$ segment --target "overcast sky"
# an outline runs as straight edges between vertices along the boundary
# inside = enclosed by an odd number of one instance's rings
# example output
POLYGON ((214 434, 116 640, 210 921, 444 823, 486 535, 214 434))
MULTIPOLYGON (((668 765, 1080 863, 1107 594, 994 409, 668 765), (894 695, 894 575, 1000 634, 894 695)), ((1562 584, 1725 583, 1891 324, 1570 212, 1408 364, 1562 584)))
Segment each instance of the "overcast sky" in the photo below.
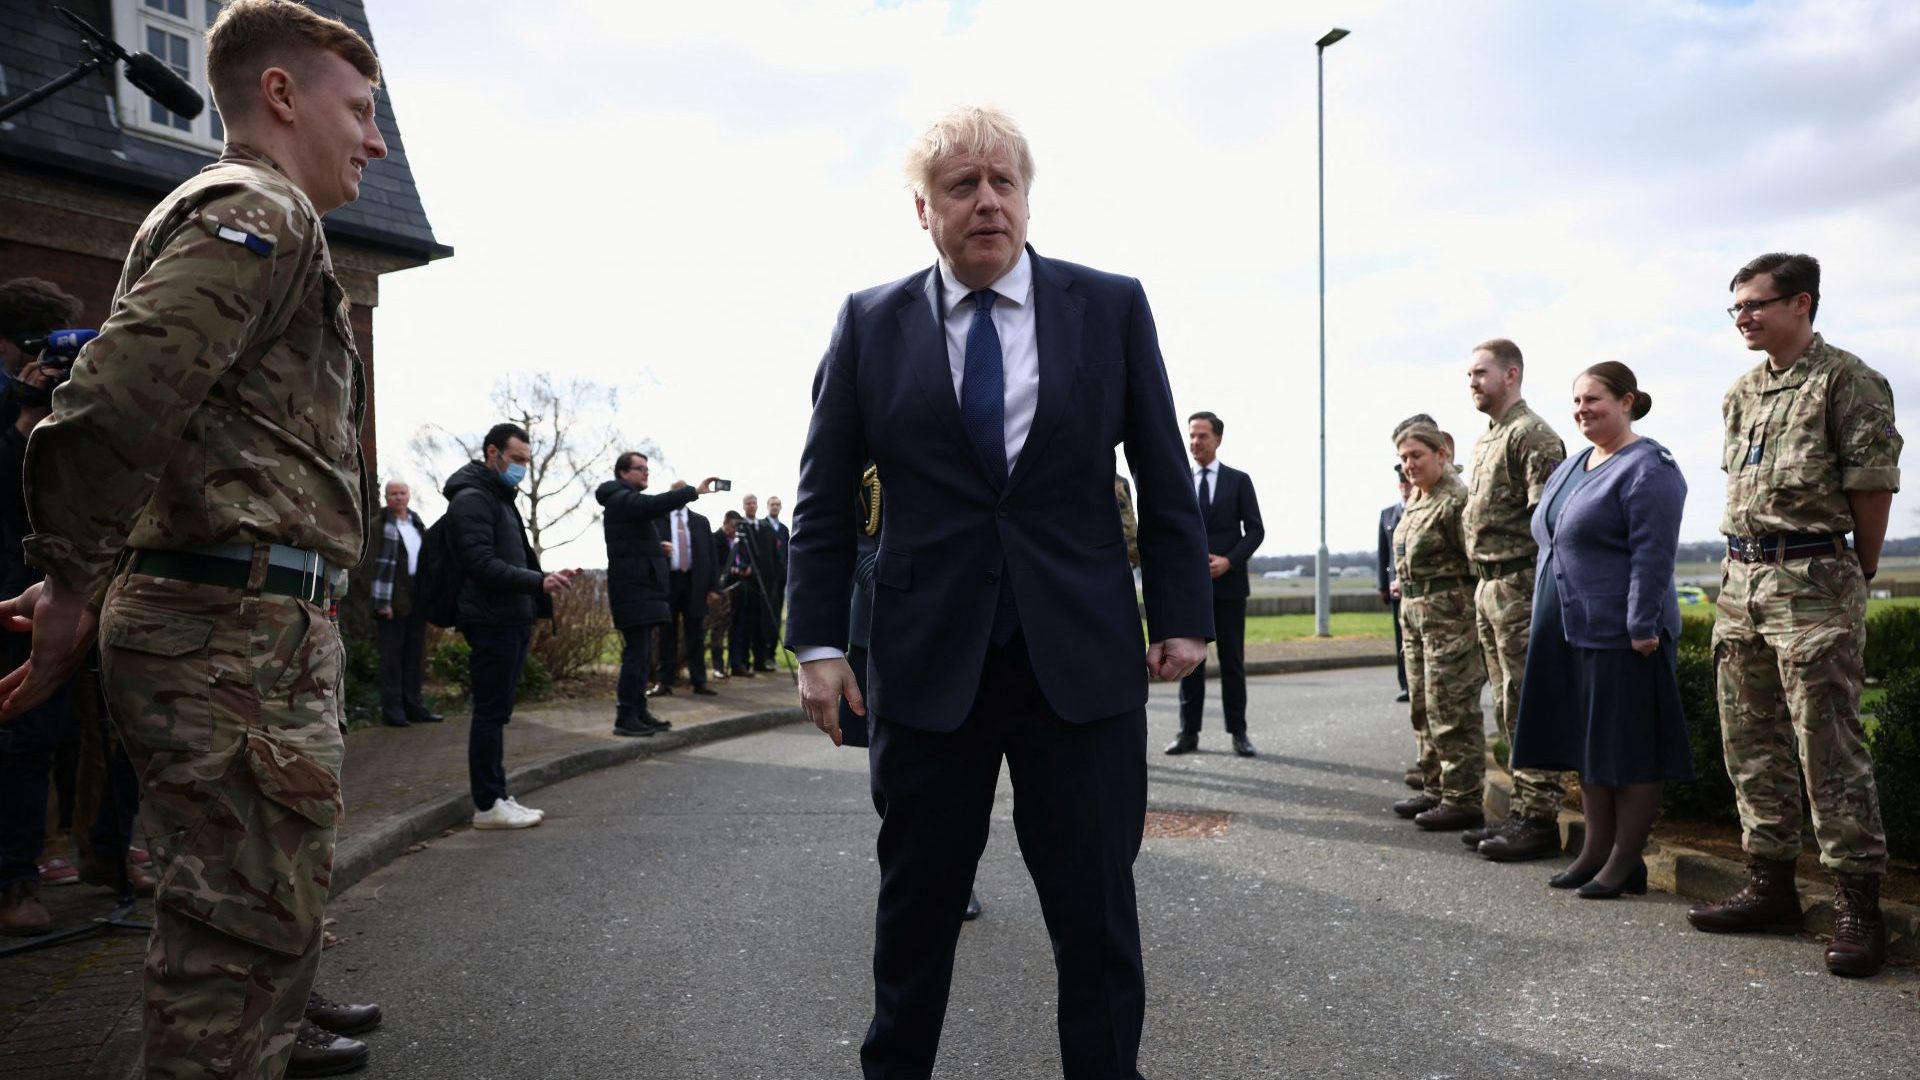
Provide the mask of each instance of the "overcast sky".
MULTIPOLYGON (((1315 39, 1335 24, 1353 33, 1326 53, 1329 547, 1370 549, 1378 510, 1394 498, 1388 429, 1408 413, 1431 411, 1467 450, 1484 426, 1464 387, 1468 349, 1485 337, 1510 336, 1526 351, 1528 401, 1577 449, 1585 445, 1568 417, 1571 377, 1601 359, 1629 363, 1656 404, 1638 430, 1673 449, 1691 486, 1682 539, 1712 539, 1720 519, 1719 402, 1730 381, 1754 363, 1725 317, 1728 278, 1749 257, 1777 248, 1815 253, 1826 268, 1818 329, 1886 375, 1907 413, 1920 385, 1920 4, 1893 0, 1358 3, 757 0, 694 4, 593 0, 372 0, 367 9, 428 216, 455 258, 384 278, 376 323, 380 453, 387 472, 421 480, 406 444, 421 423, 483 430, 496 378, 534 370, 617 385, 621 429, 665 450, 654 480, 724 474, 743 491, 792 497, 812 375, 844 294, 930 266, 934 256, 901 177, 903 149, 931 118, 958 102, 998 103, 1023 124, 1037 159, 1029 240, 1040 252, 1140 278, 1152 303, 1179 413, 1214 409, 1228 424, 1221 459, 1253 474, 1266 517, 1265 554, 1309 553, 1317 544, 1315 39)), ((1895 500, 1894 536, 1920 532, 1913 485, 1895 500)), ((604 565, 597 532, 548 562, 604 565)), ((737 501, 713 495, 695 505, 711 517, 737 501)))

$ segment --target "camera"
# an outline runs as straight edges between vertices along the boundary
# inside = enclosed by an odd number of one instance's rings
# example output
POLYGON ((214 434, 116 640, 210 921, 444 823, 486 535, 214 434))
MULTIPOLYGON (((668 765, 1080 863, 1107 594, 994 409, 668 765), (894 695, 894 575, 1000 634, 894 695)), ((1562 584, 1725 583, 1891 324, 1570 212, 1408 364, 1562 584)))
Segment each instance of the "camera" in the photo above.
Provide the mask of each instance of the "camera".
POLYGON ((715 478, 712 489, 715 492, 732 490, 732 485, 731 480, 715 478))
POLYGON ((23 337, 12 339, 24 354, 37 357, 42 366, 48 368, 69 371, 82 348, 99 334, 95 329, 63 329, 53 331, 42 337, 23 337))

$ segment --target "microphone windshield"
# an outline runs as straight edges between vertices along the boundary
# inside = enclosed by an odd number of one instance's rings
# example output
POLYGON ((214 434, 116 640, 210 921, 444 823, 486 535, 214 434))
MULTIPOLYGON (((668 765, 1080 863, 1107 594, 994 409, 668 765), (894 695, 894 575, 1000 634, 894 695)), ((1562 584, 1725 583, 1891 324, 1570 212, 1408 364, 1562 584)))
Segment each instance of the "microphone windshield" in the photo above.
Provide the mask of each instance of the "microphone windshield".
POLYGON ((169 110, 189 120, 195 118, 203 111, 204 103, 200 94, 171 68, 153 54, 138 51, 127 58, 126 73, 130 83, 169 110))

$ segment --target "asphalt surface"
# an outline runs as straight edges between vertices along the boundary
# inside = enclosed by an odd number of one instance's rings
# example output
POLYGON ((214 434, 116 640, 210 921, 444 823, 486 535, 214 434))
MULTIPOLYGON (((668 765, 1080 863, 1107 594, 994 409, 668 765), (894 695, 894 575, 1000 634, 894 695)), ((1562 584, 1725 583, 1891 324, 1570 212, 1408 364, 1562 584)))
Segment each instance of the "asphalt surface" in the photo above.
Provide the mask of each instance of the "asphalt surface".
MULTIPOLYGON (((1175 727, 1173 687, 1154 691, 1149 762, 1153 811, 1228 811, 1224 836, 1148 840, 1137 865, 1149 995, 1141 1069, 1152 1080, 1270 1077, 1538 1078, 1920 1076, 1920 973, 1904 967, 1861 982, 1827 976, 1814 939, 1709 937, 1686 928, 1683 901, 1661 894, 1612 902, 1578 901, 1543 884, 1560 862, 1497 866, 1474 857, 1451 835, 1426 835, 1389 813, 1412 743, 1387 670, 1374 669, 1253 680, 1251 730, 1261 757, 1231 757, 1213 709, 1200 754, 1168 759, 1158 752, 1175 727)), ((864 753, 834 748, 812 728, 794 726, 627 765, 544 790, 526 800, 549 811, 542 827, 519 832, 456 831, 371 876, 334 904, 340 945, 325 954, 320 987, 333 996, 385 1005, 369 1078, 856 1078, 858 1045, 869 1017, 874 815, 866 791, 864 753)), ((1012 789, 1003 776, 993 835, 977 876, 987 916, 964 929, 937 1077, 1057 1078, 1051 949, 1011 828, 1012 789)))

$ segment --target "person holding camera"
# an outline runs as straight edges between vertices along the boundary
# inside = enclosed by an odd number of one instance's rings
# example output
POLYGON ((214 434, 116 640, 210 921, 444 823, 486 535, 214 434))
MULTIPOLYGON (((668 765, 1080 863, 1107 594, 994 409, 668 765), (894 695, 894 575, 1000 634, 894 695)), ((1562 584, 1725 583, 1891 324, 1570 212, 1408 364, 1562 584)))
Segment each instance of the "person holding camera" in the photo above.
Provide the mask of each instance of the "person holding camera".
POLYGON ((647 680, 651 672, 650 639, 658 627, 671 625, 671 569, 679 555, 676 541, 663 535, 668 518, 700 496, 712 491, 717 478, 705 479, 698 488, 679 487, 662 496, 645 493, 651 468, 647 455, 636 451, 626 451, 615 460, 615 479, 601 483, 594 494, 601 507, 608 561, 608 593, 614 624, 623 639, 613 734, 645 738, 671 726, 651 715, 646 703, 647 680))

